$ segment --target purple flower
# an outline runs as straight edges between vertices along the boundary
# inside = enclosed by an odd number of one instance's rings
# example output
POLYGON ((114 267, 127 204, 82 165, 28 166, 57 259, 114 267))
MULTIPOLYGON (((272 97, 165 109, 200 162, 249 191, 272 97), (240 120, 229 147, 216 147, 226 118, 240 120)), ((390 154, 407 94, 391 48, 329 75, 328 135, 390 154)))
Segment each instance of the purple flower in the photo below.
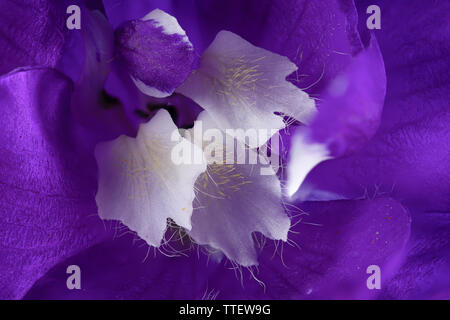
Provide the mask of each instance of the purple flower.
POLYGON ((371 3, 340 0, 320 1, 201 1, 75 1, 81 8, 81 30, 66 29, 66 1, 31 1, 26 9, 9 0, 0 3, 0 50, 3 58, 0 64, 1 143, 0 180, 0 297, 7 299, 34 298, 183 299, 381 299, 448 298, 450 291, 449 198, 450 147, 449 116, 449 5, 443 0, 432 6, 422 3, 380 2, 383 29, 369 33, 365 25, 366 9, 371 3), (211 160, 212 154, 196 133, 200 123, 225 133, 227 129, 280 129, 282 147, 278 151, 268 135, 252 142, 232 136, 233 145, 224 154, 250 148, 250 154, 269 148, 272 155, 280 150, 281 170, 260 176, 260 165, 231 165, 211 160), (203 160, 197 164, 173 164, 170 153, 176 145, 189 148, 203 160), (77 264, 82 269, 82 290, 66 289, 66 267, 77 264), (381 269, 381 290, 369 290, 367 268, 375 265, 381 269))

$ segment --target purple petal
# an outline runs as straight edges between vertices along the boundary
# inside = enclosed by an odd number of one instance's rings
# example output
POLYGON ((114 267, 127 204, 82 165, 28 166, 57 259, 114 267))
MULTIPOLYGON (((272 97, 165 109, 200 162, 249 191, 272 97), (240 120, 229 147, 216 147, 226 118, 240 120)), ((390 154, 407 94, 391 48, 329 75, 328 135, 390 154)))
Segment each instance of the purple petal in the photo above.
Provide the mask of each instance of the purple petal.
POLYGON ((450 9, 447 2, 442 1, 440 6, 429 6, 418 1, 416 5, 411 5, 407 11, 399 4, 386 3, 383 9, 383 26, 391 32, 381 32, 378 37, 387 68, 387 95, 380 130, 368 146, 356 155, 340 160, 331 160, 318 166, 311 174, 308 183, 317 189, 333 192, 346 197, 375 196, 379 194, 390 195, 412 206, 419 206, 429 211, 448 211, 450 207, 450 111, 447 104, 450 99, 450 45, 448 13, 450 9), (422 17, 421 27, 413 35, 410 31, 417 23, 411 16, 422 17))
POLYGON ((320 161, 324 160, 324 154, 328 157, 339 157, 359 150, 366 144, 375 133, 379 125, 383 106, 386 88, 386 79, 383 62, 376 40, 372 38, 369 46, 355 57, 346 70, 340 73, 330 83, 327 89, 323 92, 318 105, 319 111, 311 126, 298 129, 292 140, 287 172, 288 176, 288 191, 291 196, 299 187, 312 165, 316 165, 320 161), (313 149, 317 155, 312 159, 313 149))
POLYGON ((5 0, 0 2, 0 45, 1 51, 0 74, 6 73, 18 67, 38 65, 51 67, 55 66, 62 55, 68 30, 65 23, 65 16, 66 8, 62 1, 47 1, 37 0, 29 1, 25 4, 10 0, 5 0))
POLYGON ((72 86, 70 80, 54 70, 44 69, 20 70, 0 78, 0 104, 2 108, 0 115, 0 125, 3 131, 0 137, 1 153, 0 172, 1 215, 0 232, 0 285, 2 298, 21 298, 34 282, 56 263, 80 250, 88 247, 104 236, 103 227, 96 213, 94 197, 96 188, 95 161, 92 155, 86 155, 77 147, 78 143, 74 134, 76 128, 70 119, 70 110, 69 106, 72 86))
POLYGON ((91 146, 100 140, 114 139, 121 134, 126 134, 133 135, 135 131, 119 102, 115 104, 105 101, 103 87, 110 71, 110 63, 113 59, 114 51, 114 40, 113 31, 107 20, 100 11, 90 11, 83 7, 82 22, 83 27, 79 38, 74 41, 76 46, 82 46, 79 50, 72 48, 71 51, 79 56, 70 56, 65 53, 65 59, 60 67, 67 74, 75 74, 75 86, 71 104, 74 118, 89 131, 93 136, 91 146), (74 65, 79 69, 74 72, 66 67, 74 65), (76 62, 81 59, 80 65, 76 62))
POLYGON ((146 15, 149 12, 155 9, 163 10, 169 13, 172 6, 171 0, 148 0, 132 1, 132 2, 125 0, 103 0, 103 3, 108 19, 114 28, 118 27, 123 23, 127 21, 139 19, 146 15))
POLYGON ((322 101, 319 105, 319 112, 310 129, 310 136, 313 141, 326 145, 332 156, 340 156, 346 153, 351 153, 363 146, 375 133, 379 125, 386 89, 386 79, 383 62, 376 40, 373 37, 370 46, 355 57, 347 69, 335 77, 321 97, 322 101))
POLYGON ((176 299, 200 299, 207 296, 211 291, 208 286, 208 276, 213 276, 218 265, 212 262, 208 264, 205 254, 198 256, 193 252, 187 257, 168 257, 138 242, 128 234, 117 239, 104 242, 68 259, 53 269, 30 290, 25 298, 29 299, 165 299, 169 298, 176 299), (72 264, 79 265, 82 271, 82 290, 68 290, 65 283, 66 275, 65 270, 67 266, 72 264))
POLYGON ((450 213, 434 213, 430 212, 425 214, 421 213, 413 216, 413 221, 411 233, 411 239, 408 244, 408 252, 404 263, 393 279, 389 281, 383 290, 380 298, 385 299, 449 299, 450 277, 450 213))
POLYGON ((391 199, 377 199, 379 200, 316 202, 302 204, 301 208, 308 213, 294 229, 289 238, 290 245, 279 246, 267 245, 260 257, 259 272, 255 271, 255 277, 264 283, 266 291, 253 279, 244 279, 244 289, 226 279, 216 279, 211 285, 218 289, 222 287, 228 288, 219 297, 225 299, 359 299, 375 298, 380 290, 369 290, 366 285, 369 276, 366 271, 369 265, 378 265, 381 270, 381 284, 382 288, 397 268, 409 235, 410 219, 403 207, 391 199))
POLYGON ((380 199, 371 201, 345 201, 309 203, 302 208, 310 213, 294 230, 289 240, 297 242, 301 249, 287 245, 276 247, 268 243, 261 255, 259 273, 253 270, 254 275, 266 285, 266 290, 245 270, 230 270, 230 265, 226 263, 206 262, 203 254, 188 251, 189 257, 169 258, 149 253, 145 247, 132 246, 130 236, 96 246, 75 257, 70 258, 39 281, 26 298, 49 298, 156 299, 200 299, 217 295, 217 299, 281 299, 316 298, 374 298, 380 291, 366 289, 367 276, 366 269, 369 265, 375 264, 381 266, 382 288, 395 269, 409 235, 409 216, 398 203, 389 199, 380 199), (65 268, 66 264, 79 264, 84 272, 83 290, 67 290, 65 286, 65 268), (284 266, 279 256, 279 252, 283 253, 284 266))

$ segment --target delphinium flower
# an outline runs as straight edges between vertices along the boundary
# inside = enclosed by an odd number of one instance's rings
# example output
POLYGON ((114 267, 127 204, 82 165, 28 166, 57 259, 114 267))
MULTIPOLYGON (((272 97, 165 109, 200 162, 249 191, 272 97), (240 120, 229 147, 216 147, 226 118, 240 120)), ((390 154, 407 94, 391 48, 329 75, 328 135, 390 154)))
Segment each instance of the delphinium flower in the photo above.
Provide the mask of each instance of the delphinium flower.
MULTIPOLYGON (((82 9, 82 30, 66 30, 64 18, 66 1, 31 1, 24 10, 11 0, 1 3, 0 44, 3 59, 0 64, 1 136, 0 188, 2 195, 0 237, 0 281, 2 298, 275 298, 439 298, 448 295, 448 152, 448 4, 442 1, 434 7, 383 3, 383 29, 369 34, 363 17, 368 4, 349 1, 128 1, 106 0, 102 3, 75 1, 82 9), (281 137, 281 169, 261 176, 258 165, 213 162, 204 142, 195 133, 200 124, 226 133, 226 129, 275 129, 281 137), (65 268, 74 263, 83 269, 83 290, 66 290, 65 268), (173 164, 171 153, 175 146, 185 147, 201 157, 200 163, 173 164), (378 265, 382 271, 382 290, 369 290, 366 285, 368 265, 378 265), (408 32, 415 20, 422 23, 415 33, 408 32), (124 223, 104 222, 101 218, 124 223)), ((248 143, 237 136, 229 152, 244 149, 251 154, 270 148, 270 134, 248 143)))
MULTIPOLYGON (((193 240, 225 253, 227 258, 241 266, 248 266, 257 264, 253 245, 252 232, 260 232, 269 238, 286 241, 290 225, 290 221, 283 208, 280 182, 273 171, 270 176, 260 176, 257 164, 238 164, 221 161, 206 161, 205 165, 191 164, 178 165, 171 161, 171 153, 181 136, 173 137, 172 132, 177 128, 166 111, 160 111, 147 123, 139 128, 137 138, 121 137, 115 141, 103 144, 97 148, 96 154, 99 170, 99 191, 96 199, 101 218, 120 220, 150 245, 159 247, 163 238, 169 218, 186 230, 193 240), (193 202, 198 205, 193 210, 193 202)), ((285 79, 298 68, 286 58, 254 46, 231 32, 221 31, 201 56, 198 66, 175 91, 193 100, 205 109, 196 122, 204 128, 237 129, 246 131, 250 129, 274 132, 284 127, 283 117, 274 113, 275 111, 307 123, 315 111, 314 102, 307 94, 285 79)), ((120 31, 117 35, 120 43, 123 37, 135 39, 134 44, 137 48, 126 46, 126 51, 135 52, 141 50, 139 44, 149 39, 146 33, 141 34, 133 27, 134 33, 120 31)), ((184 37, 185 43, 189 40, 174 18, 168 18, 157 25, 164 34, 168 34, 172 28, 178 32, 170 36, 184 37)), ((271 136, 267 134, 248 141, 248 148, 257 148, 263 146, 271 136)), ((152 69, 152 59, 135 62, 133 57, 128 57, 138 69, 152 69)), ((145 16, 150 17, 155 14, 169 16, 159 9, 145 16)), ((204 148, 202 138, 197 136, 199 147, 204 148)), ((124 25, 134 25, 142 22, 131 22, 124 25)), ((223 152, 235 151, 232 146, 223 152)), ((148 95, 154 92, 144 89, 148 95)), ((166 42, 165 47, 172 45, 166 42)))

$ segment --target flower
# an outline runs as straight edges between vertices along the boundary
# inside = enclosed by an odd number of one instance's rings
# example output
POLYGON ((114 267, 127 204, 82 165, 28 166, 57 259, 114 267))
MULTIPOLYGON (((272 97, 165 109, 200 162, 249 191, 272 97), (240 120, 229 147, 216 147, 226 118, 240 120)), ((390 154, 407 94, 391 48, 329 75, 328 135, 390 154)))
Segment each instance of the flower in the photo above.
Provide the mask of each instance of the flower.
MULTIPOLYGON (((199 65, 176 91, 195 101, 206 110, 198 117, 193 129, 195 142, 205 151, 206 161, 201 164, 174 164, 170 157, 180 136, 166 111, 159 111, 150 122, 140 127, 136 139, 122 136, 112 142, 100 145, 95 151, 99 170, 99 189, 96 200, 101 218, 120 220, 150 245, 159 247, 166 231, 168 217, 180 226, 197 243, 208 246, 225 254, 231 261, 243 266, 257 265, 257 260, 252 237, 252 232, 260 232, 269 239, 286 241, 291 221, 284 211, 280 182, 273 171, 267 176, 260 176, 258 163, 241 163, 212 159, 209 145, 204 145, 204 136, 195 136, 196 126, 203 125, 229 132, 240 130, 268 130, 275 132, 286 126, 282 117, 274 112, 307 122, 315 112, 314 101, 285 78, 298 68, 286 58, 254 46, 231 32, 221 31, 207 50, 202 54, 199 65)), ((261 148, 271 136, 259 134, 257 138, 244 141, 245 136, 236 135, 238 146, 220 146, 221 141, 214 141, 217 146, 213 153, 222 152, 235 154, 245 149, 244 144, 251 148, 261 148)), ((147 15, 166 16, 158 24, 159 28, 181 30, 174 19, 157 9, 147 15)), ((135 31, 131 39, 140 43, 141 32, 147 40, 146 31, 135 31)), ((135 65, 141 65, 142 52, 138 58, 128 58, 135 65)), ((151 72, 154 67, 159 71, 164 63, 146 66, 151 72)), ((160 61, 152 57, 146 57, 152 61, 160 61)), ((147 95, 153 91, 144 90, 147 95)), ((134 80, 138 87, 142 86, 134 80)))
MULTIPOLYGON (((40 12, 37 16, 17 8, 13 1, 3 1, 0 10, 9 13, 0 20, 0 49, 2 53, 0 88, 2 134, 1 138, 0 186, 2 196, 0 234, 0 278, 2 298, 233 298, 312 299, 337 298, 448 298, 448 176, 448 73, 448 3, 439 1, 433 8, 418 2, 404 8, 401 3, 382 2, 382 31, 369 35, 364 22, 366 3, 340 0, 317 2, 299 0, 277 1, 132 1, 105 0, 87 7, 80 1, 85 22, 92 27, 75 31, 66 30, 61 12, 65 13, 64 1, 35 1, 29 12, 40 12), (135 238, 124 225, 102 224, 95 201, 98 171, 94 157, 94 145, 127 134, 130 138, 118 138, 131 148, 136 147, 142 134, 175 127, 162 107, 169 110, 178 126, 188 126, 202 117, 210 117, 221 126, 231 114, 215 109, 210 97, 178 93, 166 98, 149 98, 135 85, 136 79, 161 92, 184 91, 194 76, 190 71, 148 79, 138 72, 145 70, 123 62, 137 59, 132 55, 114 55, 120 43, 130 49, 129 43, 115 42, 121 26, 142 25, 138 20, 157 7, 178 19, 195 51, 203 54, 220 30, 228 30, 256 47, 287 57, 299 67, 287 79, 316 100, 318 112, 307 127, 286 117, 289 129, 280 131, 287 153, 282 155, 288 166, 278 174, 292 196, 287 203, 295 212, 286 245, 269 241, 259 235, 252 238, 259 243, 258 268, 227 270, 230 262, 217 253, 195 255, 186 250, 186 234, 177 227, 169 228, 167 236, 181 240, 167 243, 183 257, 150 256, 148 246, 135 238), (67 290, 62 275, 69 264, 79 264, 83 272, 83 290, 67 290), (383 272, 381 290, 368 290, 366 267, 377 264, 383 272), (111 227, 124 235, 113 239, 111 227), (92 12, 88 8, 100 9, 104 13, 92 12)), ((208 243, 218 226, 192 213, 192 222, 198 219, 211 227, 208 243)), ((172 174, 191 180, 196 172, 185 171, 172 174)), ((202 59, 191 67, 202 69, 202 59)), ((226 210, 221 207, 213 213, 222 215, 226 210)), ((237 216, 232 223, 238 227, 237 216)))

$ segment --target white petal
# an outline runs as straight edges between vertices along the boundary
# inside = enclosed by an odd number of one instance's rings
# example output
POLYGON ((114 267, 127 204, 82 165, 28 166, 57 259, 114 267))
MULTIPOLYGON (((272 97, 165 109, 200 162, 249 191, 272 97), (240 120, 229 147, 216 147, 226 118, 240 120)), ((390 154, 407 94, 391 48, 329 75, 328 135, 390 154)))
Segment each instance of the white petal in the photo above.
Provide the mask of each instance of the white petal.
MULTIPOLYGON (((273 170, 271 175, 261 174, 262 165, 258 164, 209 164, 206 171, 200 175, 195 184, 196 196, 192 218, 192 230, 188 233, 197 243, 219 249, 231 260, 243 266, 257 265, 257 256, 252 236, 253 232, 259 232, 270 239, 286 241, 290 225, 290 219, 285 212, 282 204, 280 183, 273 170)), ((212 121, 206 112, 202 112, 198 118, 207 129, 213 128, 212 121)), ((244 148, 243 144, 237 143, 235 148, 244 148)), ((195 140, 198 144, 198 137, 194 136, 195 140)), ((264 169, 271 169, 270 165, 264 169)), ((255 154, 250 148, 249 152, 255 154)))
POLYGON ((286 241, 291 221, 284 211, 281 201, 281 190, 278 178, 274 175, 260 175, 258 166, 246 165, 208 165, 207 172, 202 174, 198 179, 196 185, 197 194, 194 202, 195 206, 192 218, 192 229, 189 233, 197 243, 210 246, 220 250, 230 259, 243 266, 257 265, 257 257, 252 236, 252 232, 259 232, 271 239, 286 241))
MULTIPOLYGON (((240 37, 228 31, 221 31, 210 46, 201 57, 199 69, 193 72, 176 91, 192 99, 205 109, 218 124, 224 129, 261 129, 278 130, 285 126, 282 117, 275 115, 274 112, 281 112, 307 124, 316 111, 314 101, 304 92, 286 80, 287 76, 297 70, 297 66, 287 58, 254 46, 240 37)), ((258 141, 258 145, 250 145, 254 148, 262 145, 267 141, 258 141)))
POLYGON ((292 139, 291 152, 290 152, 287 170, 287 195, 290 197, 294 195, 300 187, 309 172, 317 165, 321 162, 332 158, 329 151, 326 146, 326 145, 318 143, 310 143, 301 129, 294 134, 292 139))
POLYGON ((180 136, 167 111, 161 110, 147 123, 140 126, 137 138, 122 136, 113 141, 104 143, 98 145, 95 153, 99 169, 99 187, 96 199, 100 217, 104 219, 120 220, 149 244, 155 246, 159 246, 167 225, 167 218, 171 218, 179 225, 187 229, 191 229, 192 202, 194 198, 194 184, 197 178, 206 168, 206 164, 185 164, 175 165, 171 158, 171 152, 178 141, 171 141, 171 137, 175 136, 183 143, 187 143, 194 148, 199 148, 180 136))

